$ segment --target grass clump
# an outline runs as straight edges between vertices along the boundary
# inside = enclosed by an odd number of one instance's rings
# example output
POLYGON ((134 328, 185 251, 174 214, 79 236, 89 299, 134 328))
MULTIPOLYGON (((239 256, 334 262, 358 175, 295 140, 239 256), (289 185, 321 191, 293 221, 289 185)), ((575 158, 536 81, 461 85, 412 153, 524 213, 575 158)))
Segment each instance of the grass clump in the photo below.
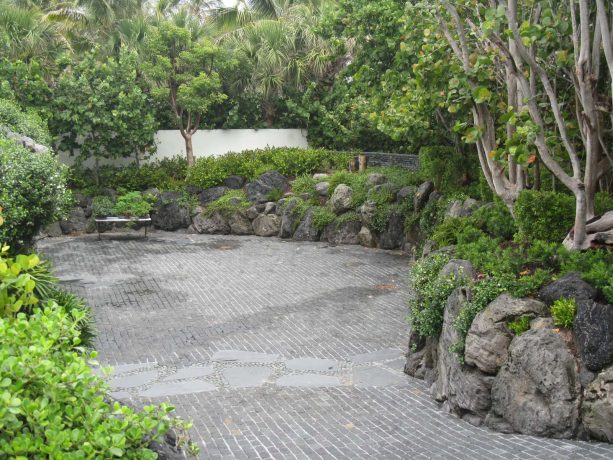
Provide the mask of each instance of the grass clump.
POLYGON ((554 324, 566 328, 571 328, 573 324, 577 309, 576 306, 576 300, 573 298, 562 298, 555 301, 551 307, 550 312, 554 320, 554 324))
POLYGON ((309 198, 314 200, 317 198, 316 187, 317 181, 310 175, 303 175, 298 177, 293 181, 291 186, 293 193, 298 195, 307 194, 309 198))
POLYGON ((530 325, 531 317, 524 315, 512 321, 509 321, 507 324, 508 329, 516 335, 520 335, 530 329, 530 325))
POLYGON ((336 218, 336 214, 328 208, 320 206, 314 206, 313 209, 313 213, 312 220, 313 224, 318 230, 322 230, 328 225, 332 223, 336 218))
POLYGON ((231 190, 219 198, 208 205, 206 209, 206 215, 211 215, 218 212, 225 216, 228 216, 238 211, 247 209, 252 205, 247 199, 246 194, 241 190, 231 190))

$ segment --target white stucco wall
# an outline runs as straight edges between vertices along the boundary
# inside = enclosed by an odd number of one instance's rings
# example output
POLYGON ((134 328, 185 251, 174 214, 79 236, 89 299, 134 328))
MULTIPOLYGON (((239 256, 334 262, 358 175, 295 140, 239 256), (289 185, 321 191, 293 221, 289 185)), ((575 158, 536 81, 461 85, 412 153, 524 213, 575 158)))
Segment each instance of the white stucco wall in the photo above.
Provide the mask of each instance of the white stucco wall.
MULTIPOLYGON (((306 130, 296 129, 262 129, 258 130, 248 129, 230 129, 228 130, 202 130, 195 133, 192 140, 195 157, 208 156, 218 156, 230 152, 238 152, 249 149, 256 149, 268 147, 292 147, 307 148, 306 130)), ((157 151, 155 158, 171 157, 178 154, 185 155, 185 142, 178 130, 161 130, 156 133, 157 151)))
MULTIPOLYGON (((289 147, 308 148, 306 130, 296 129, 230 129, 226 130, 201 130, 196 132, 192 139, 195 158, 206 156, 219 156, 229 152, 238 152, 249 149, 257 149, 269 147, 289 147)), ((170 157, 177 155, 185 156, 185 141, 178 130, 159 130, 155 137, 157 148, 156 152, 148 161, 170 157)), ((102 164, 122 165, 130 163, 134 160, 130 158, 117 160, 103 160, 102 164)), ((73 160, 67 153, 60 153, 60 160, 67 164, 72 164, 73 160)), ((90 158, 84 165, 89 168, 94 164, 90 158)))

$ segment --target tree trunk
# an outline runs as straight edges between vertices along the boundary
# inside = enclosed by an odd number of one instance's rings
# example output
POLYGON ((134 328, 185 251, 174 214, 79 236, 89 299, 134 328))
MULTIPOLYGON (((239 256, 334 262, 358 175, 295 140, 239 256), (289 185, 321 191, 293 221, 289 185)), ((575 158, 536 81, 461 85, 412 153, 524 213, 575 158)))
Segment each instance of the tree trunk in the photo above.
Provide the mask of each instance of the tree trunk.
POLYGON ((187 165, 189 167, 193 166, 194 160, 193 148, 192 139, 192 134, 184 133, 183 136, 185 140, 186 152, 187 165))

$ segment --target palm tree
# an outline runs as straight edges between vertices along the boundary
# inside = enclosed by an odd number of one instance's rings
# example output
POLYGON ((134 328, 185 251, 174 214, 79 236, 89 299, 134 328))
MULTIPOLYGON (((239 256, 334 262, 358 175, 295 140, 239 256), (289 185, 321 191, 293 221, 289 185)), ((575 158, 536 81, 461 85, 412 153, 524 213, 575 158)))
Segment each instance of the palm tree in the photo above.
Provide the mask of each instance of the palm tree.
POLYGON ((276 100, 283 98, 287 91, 303 90, 308 82, 324 77, 331 68, 336 56, 330 43, 315 32, 323 7, 331 2, 316 0, 251 0, 237 2, 235 6, 219 8, 211 12, 211 20, 216 28, 218 41, 226 43, 248 62, 251 67, 251 78, 240 83, 245 90, 254 92, 262 97, 264 119, 270 127, 273 123, 276 115, 275 110, 276 100))
POLYGON ((55 59, 60 53, 71 49, 71 45, 60 26, 46 19, 42 11, 35 6, 28 7, 24 2, 13 2, 5 0, 0 2, 0 57, 13 61, 19 60, 27 63, 36 60, 46 66, 53 66, 55 59))

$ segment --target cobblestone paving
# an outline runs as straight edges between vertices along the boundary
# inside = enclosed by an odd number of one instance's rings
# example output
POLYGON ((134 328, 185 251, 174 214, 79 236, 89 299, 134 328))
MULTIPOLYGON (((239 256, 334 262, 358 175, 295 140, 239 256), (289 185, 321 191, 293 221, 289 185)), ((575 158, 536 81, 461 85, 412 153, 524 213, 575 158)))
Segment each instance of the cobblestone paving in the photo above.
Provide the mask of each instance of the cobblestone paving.
POLYGON ((440 411, 421 381, 404 376, 402 352, 407 341, 406 311, 408 260, 399 254, 352 246, 332 247, 322 244, 288 242, 274 239, 155 233, 147 240, 118 235, 98 241, 92 236, 44 240, 40 249, 54 262, 57 274, 69 288, 87 298, 94 311, 98 333, 96 345, 101 363, 115 367, 108 379, 117 397, 139 405, 166 400, 176 406, 179 415, 194 420, 193 437, 202 446, 202 458, 287 458, 462 459, 613 458, 613 445, 544 439, 515 435, 503 435, 472 426, 440 411))

